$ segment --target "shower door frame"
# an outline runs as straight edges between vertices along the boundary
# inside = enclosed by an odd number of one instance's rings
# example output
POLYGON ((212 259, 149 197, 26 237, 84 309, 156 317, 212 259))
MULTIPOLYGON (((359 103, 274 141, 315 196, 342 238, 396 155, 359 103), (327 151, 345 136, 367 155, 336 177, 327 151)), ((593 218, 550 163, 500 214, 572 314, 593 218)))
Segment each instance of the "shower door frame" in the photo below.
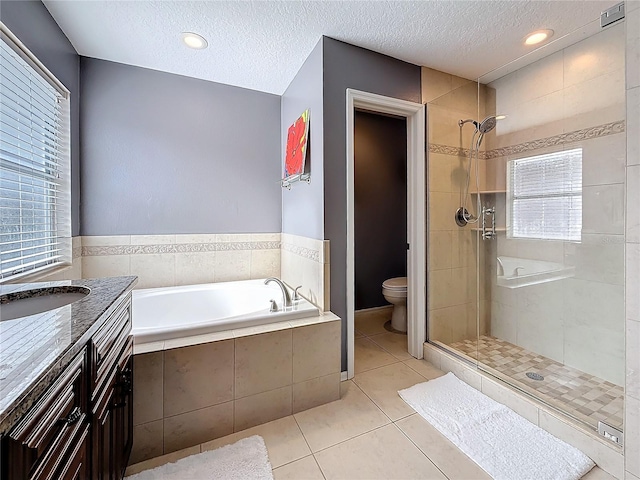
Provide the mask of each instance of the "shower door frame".
POLYGON ((407 258, 407 317, 408 353, 418 359, 423 358, 423 349, 426 336, 426 202, 425 105, 357 90, 346 89, 346 158, 347 170, 346 174, 347 200, 347 253, 346 278, 347 302, 347 378, 354 377, 355 317, 355 237, 354 194, 355 165, 354 156, 354 125, 355 109, 404 117, 407 123, 407 239, 408 243, 407 258))

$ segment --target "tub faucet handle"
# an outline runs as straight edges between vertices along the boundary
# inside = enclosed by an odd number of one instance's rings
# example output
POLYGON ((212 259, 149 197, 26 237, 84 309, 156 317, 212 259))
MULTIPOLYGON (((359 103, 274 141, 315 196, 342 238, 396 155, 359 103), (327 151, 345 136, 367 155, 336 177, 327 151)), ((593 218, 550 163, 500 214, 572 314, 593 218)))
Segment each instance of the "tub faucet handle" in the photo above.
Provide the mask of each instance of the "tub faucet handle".
POLYGON ((293 297, 293 301, 298 301, 302 298, 298 292, 299 289, 302 288, 302 285, 298 286, 294 289, 293 297))
POLYGON ((270 312, 277 312, 278 310, 277 302, 275 300, 271 299, 270 302, 270 312))

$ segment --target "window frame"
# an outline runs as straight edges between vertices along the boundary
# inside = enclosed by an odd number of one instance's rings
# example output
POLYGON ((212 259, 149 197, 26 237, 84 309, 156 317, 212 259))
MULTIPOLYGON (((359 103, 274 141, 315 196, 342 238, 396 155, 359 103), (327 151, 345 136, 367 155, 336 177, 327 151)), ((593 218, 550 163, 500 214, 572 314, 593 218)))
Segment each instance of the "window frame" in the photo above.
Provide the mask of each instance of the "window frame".
MULTIPOLYGON (((514 210, 516 200, 541 200, 554 198, 559 199, 567 199, 582 198, 583 193, 582 176, 582 169, 583 149, 580 145, 570 148, 566 148, 552 152, 537 154, 508 160, 506 167, 507 184, 506 195, 506 210, 507 238, 517 240, 559 241, 564 242, 581 242, 582 220, 582 202, 580 202, 580 227, 577 233, 572 236, 571 232, 573 225, 568 225, 565 236, 562 231, 558 236, 545 235, 544 231, 547 224, 543 224, 543 232, 539 235, 525 234, 521 232, 515 232, 514 210), (532 193, 517 195, 513 184, 514 168, 517 168, 518 162, 551 161, 553 156, 561 156, 562 154, 571 155, 579 154, 580 164, 579 182, 572 179, 569 188, 553 190, 544 192, 540 189, 537 193, 532 193), (579 186, 578 190, 574 186, 579 186)), ((541 187, 544 183, 542 177, 538 182, 541 187)), ((571 171, 572 166, 566 170, 571 171)))
MULTIPOLYGON (((17 265, 13 271, 2 273, 0 270, 0 284, 24 280, 72 265, 71 214, 71 123, 70 119, 71 105, 71 93, 4 24, 0 21, 0 38, 6 45, 38 75, 56 91, 58 96, 56 108, 60 119, 57 123, 61 126, 56 132, 56 139, 59 145, 56 161, 58 166, 55 171, 58 190, 53 201, 46 203, 46 213, 41 217, 47 217, 55 226, 52 230, 51 242, 52 247, 51 252, 46 258, 34 265, 17 265)), ((23 65, 13 63, 12 66, 23 70, 23 65)), ((22 220, 24 210, 20 208, 20 217, 22 220)), ((19 258, 25 259, 26 255, 22 252, 19 258)), ((24 243, 29 240, 20 239, 19 243, 24 243)), ((23 235, 24 231, 20 229, 19 234, 23 235)), ((33 145, 32 139, 27 145, 33 145)), ((28 73, 33 76, 33 71, 28 73)), ((20 225, 24 225, 21 219, 20 225)))

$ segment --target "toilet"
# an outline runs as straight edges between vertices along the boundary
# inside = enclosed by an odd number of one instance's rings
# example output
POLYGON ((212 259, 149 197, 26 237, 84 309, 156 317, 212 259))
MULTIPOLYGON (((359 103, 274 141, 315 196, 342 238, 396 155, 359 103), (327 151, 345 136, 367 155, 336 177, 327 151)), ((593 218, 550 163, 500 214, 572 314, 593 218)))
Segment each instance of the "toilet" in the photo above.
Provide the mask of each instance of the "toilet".
POLYGON ((407 277, 396 277, 384 281, 382 285, 382 292, 385 299, 390 303, 394 305, 392 316, 391 325, 393 329, 402 332, 407 332, 407 315, 406 311, 407 291, 407 277))

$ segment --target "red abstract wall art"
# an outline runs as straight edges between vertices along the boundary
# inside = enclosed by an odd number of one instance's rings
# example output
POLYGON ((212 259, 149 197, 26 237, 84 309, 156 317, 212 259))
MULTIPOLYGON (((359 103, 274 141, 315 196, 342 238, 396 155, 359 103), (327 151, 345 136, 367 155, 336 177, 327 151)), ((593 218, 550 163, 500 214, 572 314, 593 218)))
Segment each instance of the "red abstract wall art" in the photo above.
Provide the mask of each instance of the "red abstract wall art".
POLYGON ((309 111, 308 109, 288 128, 287 137, 285 163, 285 170, 284 175, 286 179, 293 176, 302 175, 305 171, 305 163, 307 151, 309 128, 309 111))

